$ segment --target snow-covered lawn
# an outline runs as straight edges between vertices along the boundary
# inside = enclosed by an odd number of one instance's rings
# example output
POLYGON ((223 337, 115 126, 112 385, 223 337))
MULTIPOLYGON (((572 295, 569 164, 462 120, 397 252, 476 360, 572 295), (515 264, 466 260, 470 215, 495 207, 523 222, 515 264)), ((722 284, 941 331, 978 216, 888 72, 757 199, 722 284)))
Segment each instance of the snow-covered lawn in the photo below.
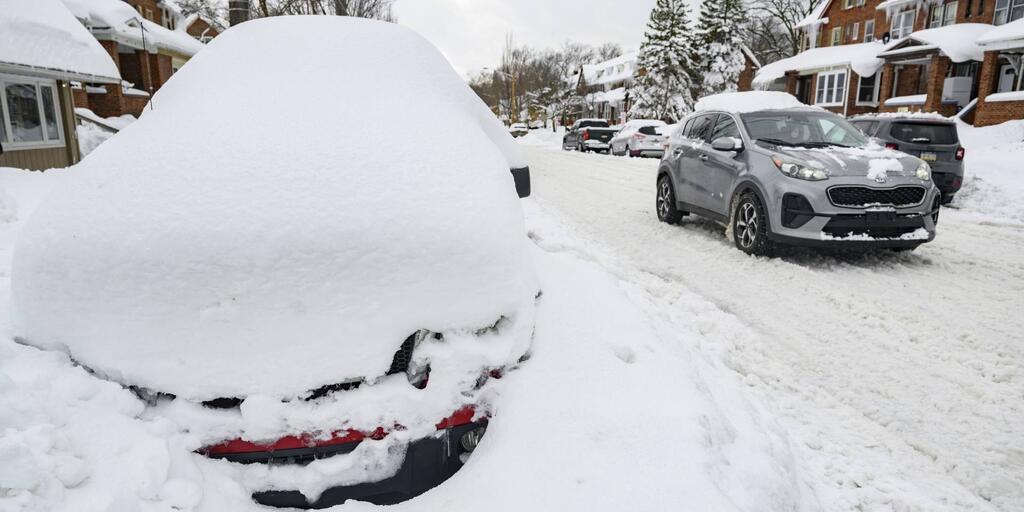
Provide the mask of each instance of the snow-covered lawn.
MULTIPOLYGON (((657 223, 654 211, 656 161, 559 151, 557 136, 547 133, 527 136, 537 207, 577 239, 576 252, 597 260, 622 279, 637 286, 660 314, 697 324, 707 346, 719 347, 727 364, 741 376, 785 428, 815 510, 1024 510, 1024 381, 1020 372, 1024 361, 1024 227, 1018 216, 1024 196, 1012 188, 1022 182, 1012 171, 1024 153, 985 151, 966 139, 969 173, 986 183, 985 189, 968 187, 956 201, 961 210, 943 210, 937 240, 910 254, 834 255, 799 250, 773 260, 746 257, 726 241, 718 225, 691 217, 675 227, 657 223), (999 165, 998 175, 986 171, 999 165)), ((542 226, 534 236, 547 240, 542 226)))

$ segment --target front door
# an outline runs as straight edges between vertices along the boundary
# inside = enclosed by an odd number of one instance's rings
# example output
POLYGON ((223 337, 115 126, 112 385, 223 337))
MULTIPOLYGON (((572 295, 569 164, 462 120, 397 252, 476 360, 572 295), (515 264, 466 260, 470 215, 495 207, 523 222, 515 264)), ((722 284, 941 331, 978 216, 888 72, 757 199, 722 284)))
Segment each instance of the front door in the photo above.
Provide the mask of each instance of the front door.
POLYGON ((1015 75, 1013 66, 1007 64, 1000 67, 997 93, 1010 92, 1014 90, 1016 76, 1015 75))
POLYGON ((811 99, 810 95, 811 89, 811 82, 812 76, 810 75, 798 77, 796 85, 796 98, 801 102, 805 104, 811 104, 811 99))

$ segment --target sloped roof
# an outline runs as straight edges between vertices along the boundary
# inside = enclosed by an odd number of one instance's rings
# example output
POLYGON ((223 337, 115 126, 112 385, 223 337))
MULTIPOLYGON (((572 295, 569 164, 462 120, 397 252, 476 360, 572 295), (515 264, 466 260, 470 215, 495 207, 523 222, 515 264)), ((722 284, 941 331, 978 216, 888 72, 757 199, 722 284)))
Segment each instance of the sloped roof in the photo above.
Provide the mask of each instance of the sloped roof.
POLYGON ((832 68, 850 66, 859 76, 873 76, 884 62, 876 56, 886 47, 878 41, 865 43, 814 48, 800 53, 794 56, 765 65, 755 74, 754 83, 760 85, 766 85, 784 76, 787 71, 807 72, 832 68))
POLYGON ((42 74, 70 80, 80 80, 94 82, 120 82, 120 75, 112 59, 97 41, 58 0, 0 0, 0 64, 29 67, 42 74))
POLYGON ((904 38, 889 43, 879 55, 881 57, 893 57, 905 53, 933 50, 937 50, 948 57, 954 62, 964 62, 969 60, 982 61, 984 57, 984 49, 977 44, 978 39, 984 34, 992 30, 993 25, 974 23, 965 23, 918 31, 904 38))
POLYGON ((184 23, 179 23, 177 30, 171 30, 143 18, 128 4, 120 0, 63 0, 64 4, 92 31, 109 30, 121 40, 127 41, 136 46, 142 47, 144 43, 149 48, 163 48, 182 55, 190 57, 202 49, 203 44, 190 36, 185 30, 184 23))

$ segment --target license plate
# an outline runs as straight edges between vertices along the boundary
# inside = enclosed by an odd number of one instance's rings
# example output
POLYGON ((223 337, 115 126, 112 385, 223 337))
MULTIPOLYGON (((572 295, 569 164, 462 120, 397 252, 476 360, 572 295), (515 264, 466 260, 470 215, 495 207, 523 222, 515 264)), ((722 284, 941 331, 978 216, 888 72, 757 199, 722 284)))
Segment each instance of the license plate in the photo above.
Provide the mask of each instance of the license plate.
POLYGON ((922 152, 920 158, 925 161, 929 162, 933 162, 937 160, 937 156, 936 153, 930 152, 922 152))
POLYGON ((896 211, 879 210, 881 211, 866 211, 866 219, 867 223, 885 223, 894 222, 896 219, 896 211))

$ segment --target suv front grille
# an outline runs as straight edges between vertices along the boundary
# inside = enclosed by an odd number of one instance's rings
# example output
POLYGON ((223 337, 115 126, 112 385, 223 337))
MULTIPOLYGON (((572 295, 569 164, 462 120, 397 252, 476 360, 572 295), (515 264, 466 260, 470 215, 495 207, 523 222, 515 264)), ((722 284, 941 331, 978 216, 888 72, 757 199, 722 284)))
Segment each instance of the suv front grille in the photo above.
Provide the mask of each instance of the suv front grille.
POLYGON ((907 186, 888 189, 877 189, 859 186, 839 186, 828 189, 828 196, 833 205, 843 207, 850 207, 857 208, 873 206, 885 206, 906 207, 918 205, 923 201, 926 191, 924 187, 916 186, 907 186))

